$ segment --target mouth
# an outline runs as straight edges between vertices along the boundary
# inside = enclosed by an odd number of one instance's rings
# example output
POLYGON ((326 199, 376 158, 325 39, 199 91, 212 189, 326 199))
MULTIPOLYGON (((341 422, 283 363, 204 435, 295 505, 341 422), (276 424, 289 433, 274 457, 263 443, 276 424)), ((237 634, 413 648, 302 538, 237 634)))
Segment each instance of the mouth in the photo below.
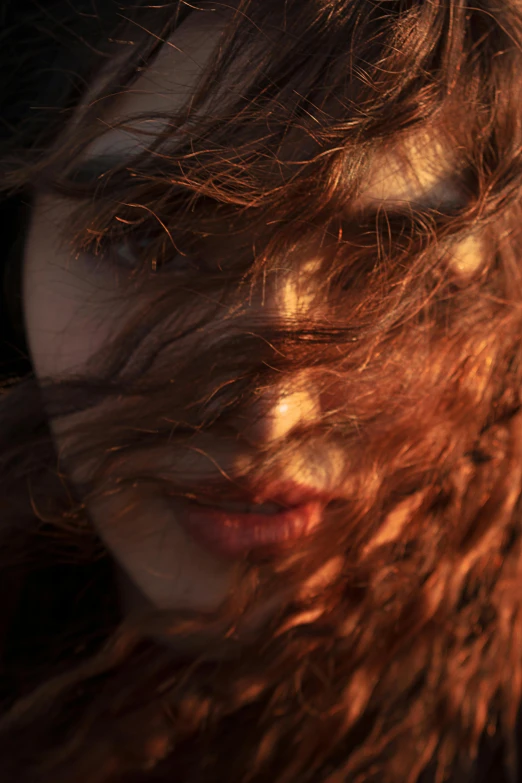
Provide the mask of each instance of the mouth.
POLYGON ((252 550, 281 551, 287 548, 293 543, 305 537, 320 523, 326 502, 316 493, 299 491, 294 487, 291 492, 277 492, 277 499, 270 499, 264 494, 261 502, 239 499, 206 499, 190 500, 187 504, 186 511, 181 521, 185 530, 199 545, 216 555, 230 559, 237 559, 252 550))

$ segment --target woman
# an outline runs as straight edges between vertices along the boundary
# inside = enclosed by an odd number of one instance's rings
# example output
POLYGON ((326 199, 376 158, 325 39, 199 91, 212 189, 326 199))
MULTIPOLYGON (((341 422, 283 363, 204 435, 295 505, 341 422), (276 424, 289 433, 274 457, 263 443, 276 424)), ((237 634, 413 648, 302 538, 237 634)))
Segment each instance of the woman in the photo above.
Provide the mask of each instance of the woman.
POLYGON ((2 164, 6 240, 4 385, 0 406, 2 701, 0 769, 3 781, 94 783, 125 781, 379 782, 517 780, 518 714, 522 686, 521 417, 521 118, 522 14, 516 2, 501 3, 285 0, 184 3, 163 6, 25 2, 5 9, 2 164))

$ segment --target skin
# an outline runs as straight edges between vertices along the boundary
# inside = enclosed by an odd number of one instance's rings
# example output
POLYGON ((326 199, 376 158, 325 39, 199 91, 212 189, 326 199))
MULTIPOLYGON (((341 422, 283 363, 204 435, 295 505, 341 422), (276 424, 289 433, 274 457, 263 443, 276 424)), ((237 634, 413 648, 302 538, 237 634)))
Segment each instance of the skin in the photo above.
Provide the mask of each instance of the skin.
MULTIPOLYGON (((24 299, 26 332, 37 378, 65 376, 83 368, 123 322, 125 307, 113 304, 118 281, 114 270, 71 259, 61 242, 60 227, 73 207, 64 200, 35 192, 34 209, 25 250, 24 273, 24 299)), ((224 560, 201 549, 184 532, 178 521, 184 506, 168 504, 161 498, 129 491, 93 503, 87 510, 117 565, 126 610, 148 606, 173 609, 215 610, 234 586, 240 564, 224 560)), ((172 111, 183 104, 220 37, 223 21, 197 12, 180 27, 149 70, 100 112, 105 133, 90 146, 84 157, 113 153, 126 157, 148 141, 139 132, 144 125, 131 116, 144 111, 172 111), (130 118, 126 130, 110 128, 120 118, 130 118)), ((425 195, 440 192, 441 198, 452 199, 452 190, 448 180, 448 159, 441 146, 428 136, 418 135, 405 146, 402 157, 388 152, 374 162, 359 201, 364 204, 403 200, 420 203, 425 195)), ((318 397, 312 385, 304 382, 302 387, 285 388, 284 384, 270 389, 258 401, 248 423, 238 422, 245 440, 253 450, 282 441, 296 426, 311 422, 321 414, 318 397)), ((306 263, 274 280, 264 295, 250 303, 261 315, 275 312, 290 315, 306 309, 311 300, 311 278, 321 258, 311 249, 306 263)), ((315 484, 319 489, 326 473, 334 478, 342 457, 336 454, 314 453, 281 468, 286 479, 315 484)), ((480 260, 479 239, 469 236, 454 250, 454 269, 464 276, 473 272, 480 260)), ((229 445, 210 441, 204 447, 222 463, 235 468, 249 456, 229 445)), ((63 445, 63 421, 52 421, 51 425, 58 452, 63 445)), ((194 458, 194 476, 209 476, 209 462, 194 458)), ((161 119, 147 124, 147 132, 161 127, 161 119)))

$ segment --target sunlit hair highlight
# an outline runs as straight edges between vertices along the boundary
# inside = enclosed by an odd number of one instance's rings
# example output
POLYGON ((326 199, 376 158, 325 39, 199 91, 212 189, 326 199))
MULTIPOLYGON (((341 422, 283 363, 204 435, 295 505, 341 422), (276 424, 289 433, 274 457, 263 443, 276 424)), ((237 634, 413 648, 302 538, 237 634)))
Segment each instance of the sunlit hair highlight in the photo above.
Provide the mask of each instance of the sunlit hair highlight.
POLYGON ((0 720, 0 770, 5 780, 92 783, 163 781, 430 783, 517 780, 517 713, 522 688, 522 640, 520 492, 522 476, 520 217, 522 16, 516 4, 366 0, 241 1, 233 5, 173 3, 159 12, 143 6, 122 23, 114 18, 93 35, 89 87, 63 98, 65 119, 48 110, 53 134, 19 124, 1 152, 6 196, 37 191, 67 197, 76 207, 62 235, 73 260, 88 255, 92 264, 110 262, 122 242, 140 248, 140 262, 115 294, 128 304, 128 317, 113 341, 92 359, 83 376, 35 380, 32 374, 5 388, 0 411, 0 494, 5 500, 1 557, 12 599, 5 617, 3 715, 0 720), (298 548, 274 560, 246 557, 233 592, 215 613, 153 612, 120 620, 110 562, 89 518, 88 507, 109 493, 125 491, 133 503, 115 524, 124 524, 150 492, 176 498, 199 493, 190 483, 193 433, 242 441, 241 427, 259 396, 273 384, 313 382, 322 402, 322 419, 292 431, 284 442, 258 449, 241 475, 229 476, 231 485, 279 475, 282 466, 322 445, 343 452, 342 499, 328 506, 324 525, 298 548), (217 7, 227 21, 219 47, 188 103, 175 115, 150 118, 165 124, 129 161, 87 179, 80 173, 81 158, 100 130, 94 121, 104 98, 127 85, 189 14, 212 14, 217 7), (452 207, 381 204, 371 211, 357 203, 376 157, 407 154, 416 133, 437 138, 453 157, 452 172, 459 198, 452 207), (310 307, 289 318, 250 307, 253 295, 310 259, 319 260, 310 307), (60 584, 42 596, 41 580, 65 572, 79 596, 87 583, 95 596, 60 642, 41 641, 60 584), (80 413, 56 455, 46 420, 80 413), (284 603, 253 633, 252 617, 284 590, 284 603), (39 667, 26 652, 38 637, 43 650, 39 667), (115 43, 140 30, 128 54, 115 43), (160 633, 177 640, 176 652, 157 643, 160 633), (44 625, 31 626, 38 606, 44 625), (167 445, 170 468, 160 462, 167 445))

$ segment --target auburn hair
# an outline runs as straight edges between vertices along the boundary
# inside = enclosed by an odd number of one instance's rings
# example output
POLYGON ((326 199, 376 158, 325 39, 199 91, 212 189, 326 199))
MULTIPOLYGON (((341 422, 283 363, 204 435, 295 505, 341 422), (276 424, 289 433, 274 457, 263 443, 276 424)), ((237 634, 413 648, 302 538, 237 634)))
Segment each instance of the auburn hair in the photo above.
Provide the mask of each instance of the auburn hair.
POLYGON ((15 215, 9 268, 20 269, 24 232, 34 193, 57 194, 76 204, 62 236, 71 252, 106 264, 117 242, 140 241, 142 262, 119 293, 128 303, 128 317, 115 338, 79 375, 37 379, 26 361, 5 372, 0 403, 0 656, 0 776, 19 783, 136 783, 140 781, 313 783, 472 783, 518 779, 518 714, 522 685, 522 568, 520 495, 522 463, 522 236, 522 10, 516 0, 429 0, 239 0, 235 3, 104 4, 30 1, 6 8, 2 50, 3 115, 0 146, 4 215, 15 215), (346 454, 343 501, 328 506, 323 527, 299 548, 273 561, 246 557, 236 589, 215 612, 157 612, 123 618, 119 607, 112 562, 88 515, 90 499, 121 490, 184 496, 188 479, 183 470, 161 471, 145 455, 166 443, 182 459, 196 430, 226 438, 231 417, 243 413, 270 383, 310 376, 325 401, 323 419, 295 432, 274 453, 267 448, 251 471, 274 471, 307 443, 332 443, 346 454), (170 115, 143 115, 143 145, 130 160, 86 177, 77 164, 84 150, 104 130, 98 120, 116 92, 128 87, 191 14, 215 15, 225 22, 220 42, 185 106, 170 115), (382 206, 370 215, 355 207, 372 159, 405 151, 423 134, 449 151, 460 198, 452 207, 382 206), (285 263, 302 264, 312 248, 322 259, 307 316, 266 320, 248 308, 249 292, 285 263), (286 601, 255 635, 247 632, 249 616, 284 584, 286 601), (82 422, 70 427, 58 456, 47 421, 78 413, 82 422), (157 643, 159 635, 197 642, 197 656, 157 643), (472 266, 459 266, 458 247, 471 240, 475 253, 472 266), (69 479, 72 465, 87 465, 89 478, 81 488, 69 479), (146 133, 148 119, 160 120, 161 131, 146 133))

